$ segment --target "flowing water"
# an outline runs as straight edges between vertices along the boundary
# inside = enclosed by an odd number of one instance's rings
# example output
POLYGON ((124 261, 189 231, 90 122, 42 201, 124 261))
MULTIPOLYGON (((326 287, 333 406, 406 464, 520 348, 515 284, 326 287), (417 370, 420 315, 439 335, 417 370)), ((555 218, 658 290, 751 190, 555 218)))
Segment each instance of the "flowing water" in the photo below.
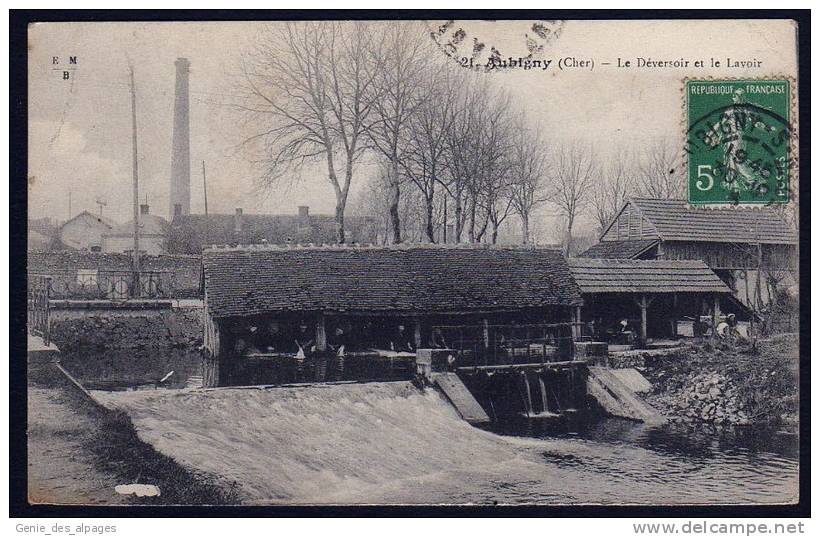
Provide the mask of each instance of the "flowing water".
MULTIPOLYGON (((575 411, 550 420, 507 417, 484 430, 470 426, 433 390, 420 390, 408 382, 393 382, 258 389, 160 390, 125 392, 93 392, 104 404, 127 411, 142 439, 183 464, 237 484, 246 503, 489 504, 698 504, 789 503, 797 500, 797 438, 751 430, 712 432, 667 427, 655 429, 620 420, 594 418, 575 411)), ((539 388, 541 410, 548 416, 547 390, 539 388)))

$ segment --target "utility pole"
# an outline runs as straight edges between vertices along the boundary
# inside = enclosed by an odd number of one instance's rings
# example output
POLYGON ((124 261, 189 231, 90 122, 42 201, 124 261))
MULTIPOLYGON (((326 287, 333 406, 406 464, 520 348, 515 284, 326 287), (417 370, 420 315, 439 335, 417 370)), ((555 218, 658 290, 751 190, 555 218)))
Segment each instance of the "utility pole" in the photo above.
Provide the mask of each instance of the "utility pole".
POLYGON ((208 216, 208 208, 207 187, 205 167, 205 162, 203 159, 202 164, 203 192, 204 196, 204 210, 206 218, 205 225, 205 242, 206 246, 209 242, 209 230, 210 226, 208 216))
POLYGON ((139 241, 139 205, 138 166, 137 131, 136 108, 136 96, 133 65, 129 65, 130 79, 132 123, 132 149, 133 171, 133 255, 134 298, 139 296, 140 282, 140 264, 139 241))
POLYGON ((447 228, 448 224, 447 203, 447 194, 445 191, 444 196, 444 214, 443 237, 443 243, 447 245, 447 228))
POLYGON ((70 220, 72 217, 71 194, 72 196, 71 190, 69 190, 68 195, 68 216, 67 220, 70 220))

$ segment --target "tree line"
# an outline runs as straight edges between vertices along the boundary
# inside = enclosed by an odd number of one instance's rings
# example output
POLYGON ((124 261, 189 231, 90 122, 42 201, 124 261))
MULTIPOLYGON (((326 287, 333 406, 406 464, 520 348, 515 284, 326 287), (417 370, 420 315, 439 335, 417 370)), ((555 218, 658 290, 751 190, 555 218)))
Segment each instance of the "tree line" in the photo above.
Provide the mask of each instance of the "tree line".
POLYGON ((501 225, 511 217, 519 221, 521 242, 530 243, 534 210, 548 204, 562 219, 561 241, 569 251, 578 218, 586 213, 602 229, 628 195, 644 194, 653 197, 680 197, 682 184, 675 148, 663 139, 639 152, 618 151, 603 165, 600 154, 586 142, 550 140, 540 124, 534 124, 492 76, 457 67, 452 59, 440 52, 423 23, 322 21, 279 24, 266 27, 243 55, 231 102, 249 133, 240 144, 261 171, 258 186, 269 191, 297 177, 299 168, 319 161, 334 192, 338 242, 345 243, 345 219, 352 184, 370 179, 356 209, 382 219, 386 242, 400 243, 410 238, 436 242, 497 242, 501 225), (379 172, 370 178, 356 169, 364 160, 377 162, 379 172))

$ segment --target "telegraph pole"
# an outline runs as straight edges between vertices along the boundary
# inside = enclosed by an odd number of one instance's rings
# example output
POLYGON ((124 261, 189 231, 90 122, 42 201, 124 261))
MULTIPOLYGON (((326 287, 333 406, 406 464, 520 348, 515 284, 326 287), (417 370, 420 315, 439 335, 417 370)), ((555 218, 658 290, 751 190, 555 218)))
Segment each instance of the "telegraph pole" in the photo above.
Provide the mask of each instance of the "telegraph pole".
POLYGON ((138 168, 137 131, 136 108, 136 96, 133 65, 129 65, 130 79, 132 126, 132 149, 133 171, 133 249, 134 296, 139 296, 140 280, 139 228, 139 203, 138 168))
POLYGON ((204 196, 204 210, 206 219, 205 222, 205 242, 206 246, 209 242, 209 231, 210 225, 208 217, 208 208, 207 187, 205 167, 205 162, 203 159, 202 164, 203 192, 204 196))

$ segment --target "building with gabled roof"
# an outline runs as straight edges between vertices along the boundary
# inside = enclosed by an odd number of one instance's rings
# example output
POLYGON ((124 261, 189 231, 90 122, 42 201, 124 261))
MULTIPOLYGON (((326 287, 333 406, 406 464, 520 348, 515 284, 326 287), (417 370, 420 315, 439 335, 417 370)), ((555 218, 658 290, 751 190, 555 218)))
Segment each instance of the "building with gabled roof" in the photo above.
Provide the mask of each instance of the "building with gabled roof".
POLYGON ((94 251, 101 251, 103 234, 112 230, 117 224, 112 220, 101 215, 96 215, 88 211, 83 211, 61 225, 57 232, 57 237, 61 246, 75 250, 94 251))
POLYGON ((640 259, 701 260, 714 270, 746 270, 760 267, 766 269, 786 269, 796 266, 797 235, 772 207, 746 208, 742 207, 708 208, 691 207, 686 200, 672 199, 630 198, 600 236, 600 242, 582 253, 580 257, 640 259))
POLYGON ((731 207, 711 208, 691 207, 686 200, 675 199, 633 198, 627 201, 600 236, 600 242, 579 255, 583 258, 618 259, 701 260, 735 291, 737 296, 747 304, 756 302, 754 296, 768 297, 768 292, 759 282, 758 273, 787 273, 797 267, 798 235, 772 207, 731 207))
MULTIPOLYGON (((150 214, 148 204, 141 204, 138 225, 139 246, 140 252, 150 255, 157 255, 166 253, 165 245, 168 226, 168 222, 162 217, 150 214)), ((117 253, 134 252, 134 221, 130 220, 102 234, 102 251, 108 253, 117 253)))

